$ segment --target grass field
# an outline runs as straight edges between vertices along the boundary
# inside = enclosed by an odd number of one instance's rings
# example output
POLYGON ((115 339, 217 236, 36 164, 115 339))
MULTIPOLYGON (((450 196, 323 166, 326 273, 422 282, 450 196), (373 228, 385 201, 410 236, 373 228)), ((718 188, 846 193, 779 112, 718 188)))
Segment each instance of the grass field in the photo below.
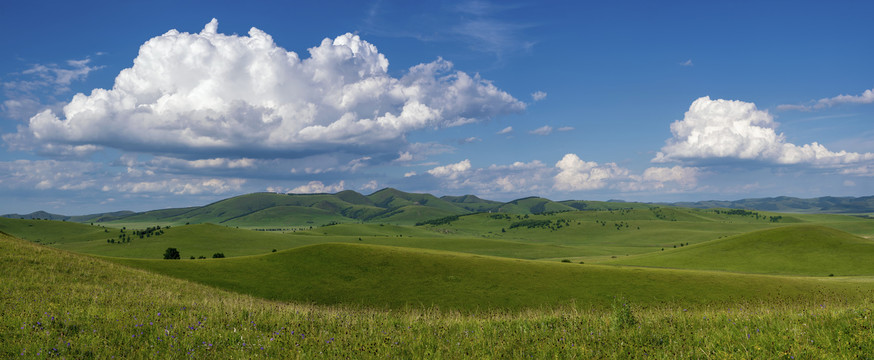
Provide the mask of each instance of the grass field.
POLYGON ((686 307, 642 306, 619 299, 610 308, 562 307, 510 313, 491 309, 471 316, 437 309, 409 309, 386 312, 366 308, 311 306, 267 301, 58 250, 0 235, 0 300, 1 358, 66 358, 89 359, 124 358, 478 358, 554 358, 605 359, 650 358, 663 359, 706 358, 864 358, 874 352, 874 323, 870 301, 823 292, 816 303, 810 298, 783 299, 778 302, 758 302, 686 307))
POLYGON ((808 225, 795 225, 753 232, 663 252, 652 253, 611 261, 617 264, 674 268, 717 270, 748 273, 779 274, 819 276, 843 276, 874 275, 874 242, 845 232, 822 226, 808 225))
POLYGON ((537 358, 864 358, 874 352, 874 321, 870 310, 874 299, 873 220, 852 216, 693 209, 631 205, 613 209, 616 203, 556 202, 531 197, 507 204, 515 213, 462 214, 452 206, 488 207, 496 205, 476 198, 417 197, 388 190, 366 197, 352 193, 308 196, 262 197, 289 202, 261 209, 253 196, 205 207, 138 214, 131 222, 83 224, 62 221, 0 219, 0 243, 0 358, 259 358, 369 358, 373 357, 436 358, 530 357, 537 358), (325 226, 306 225, 306 215, 315 222, 328 220, 338 207, 387 219, 381 223, 358 221, 325 226), (253 231, 271 225, 293 212, 304 225, 253 231), (222 224, 179 224, 185 211, 199 211, 186 218, 224 219, 222 224), (183 260, 160 260, 168 246, 179 249, 183 260), (219 251, 229 258, 208 259, 219 251), (565 211, 568 207, 600 210, 565 211))
POLYGON ((185 261, 109 259, 125 265, 272 300, 322 304, 349 304, 382 309, 424 308, 435 307, 457 311, 514 310, 580 306, 584 308, 608 308, 615 297, 621 296, 639 305, 672 304, 685 307, 705 304, 733 304, 739 302, 777 302, 800 297, 813 302, 820 301, 819 294, 837 294, 846 299, 857 298, 870 286, 866 283, 834 282, 812 279, 691 271, 629 268, 520 260, 453 253, 358 244, 320 244, 264 255, 214 260, 189 260, 185 261))

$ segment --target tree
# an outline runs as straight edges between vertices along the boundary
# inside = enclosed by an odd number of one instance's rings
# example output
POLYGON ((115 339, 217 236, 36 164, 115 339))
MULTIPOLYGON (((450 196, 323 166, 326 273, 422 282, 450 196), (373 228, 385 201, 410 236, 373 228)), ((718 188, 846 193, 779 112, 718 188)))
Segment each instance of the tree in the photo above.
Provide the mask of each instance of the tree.
POLYGON ((211 257, 216 258, 223 258, 226 256, 222 253, 216 253, 211 257))
POLYGON ((179 251, 175 248, 170 247, 172 248, 167 248, 164 254, 164 259, 181 259, 179 251))

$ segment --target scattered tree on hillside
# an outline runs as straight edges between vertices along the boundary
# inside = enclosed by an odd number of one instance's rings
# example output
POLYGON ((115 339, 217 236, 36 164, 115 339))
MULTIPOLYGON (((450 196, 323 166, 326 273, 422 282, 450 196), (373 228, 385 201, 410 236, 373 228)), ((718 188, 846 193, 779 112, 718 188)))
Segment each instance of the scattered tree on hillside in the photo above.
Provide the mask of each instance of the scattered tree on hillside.
POLYGON ((167 248, 164 254, 164 258, 165 260, 170 259, 181 259, 179 251, 175 248, 169 247, 171 248, 167 248))
POLYGON ((225 255, 222 253, 216 253, 211 257, 216 258, 225 258, 225 255))

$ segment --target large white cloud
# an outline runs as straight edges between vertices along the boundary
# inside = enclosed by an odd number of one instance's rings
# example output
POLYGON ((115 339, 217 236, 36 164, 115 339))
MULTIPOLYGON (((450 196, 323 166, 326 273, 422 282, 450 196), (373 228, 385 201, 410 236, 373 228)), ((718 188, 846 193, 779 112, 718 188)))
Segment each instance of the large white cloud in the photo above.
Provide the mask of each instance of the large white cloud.
POLYGON ((270 35, 256 28, 250 30, 247 37, 217 33, 217 22, 214 18, 200 33, 186 33, 172 30, 143 44, 133 66, 120 72, 112 89, 93 89, 90 95, 76 94, 59 115, 47 110, 33 116, 26 127, 4 138, 7 142, 27 138, 41 144, 97 145, 132 151, 179 154, 197 158, 231 153, 244 156, 292 157, 341 149, 360 152, 390 144, 402 143, 405 133, 421 128, 453 126, 523 110, 526 105, 478 76, 454 70, 451 63, 442 59, 412 67, 400 79, 387 75, 389 61, 371 44, 352 34, 337 36, 309 49, 310 57, 305 59, 276 45, 270 35))
POLYGON ((672 137, 655 157, 652 162, 685 161, 696 162, 715 159, 737 159, 758 161, 781 164, 808 164, 818 166, 833 166, 874 160, 874 154, 849 152, 844 151, 834 152, 815 142, 800 146, 787 142, 783 134, 778 134, 775 130, 777 126, 768 112, 756 108, 755 104, 736 100, 712 100, 708 97, 703 97, 694 101, 682 120, 678 120, 671 124, 672 137))

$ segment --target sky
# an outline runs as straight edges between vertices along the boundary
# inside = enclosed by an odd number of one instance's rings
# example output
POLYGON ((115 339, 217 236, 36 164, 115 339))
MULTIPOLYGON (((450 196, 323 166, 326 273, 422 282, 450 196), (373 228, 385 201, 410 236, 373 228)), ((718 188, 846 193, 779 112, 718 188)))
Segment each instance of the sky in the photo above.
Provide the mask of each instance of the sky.
POLYGON ((663 202, 773 197, 874 196, 874 37, 871 32, 874 2, 864 1, 601 2, 549 1, 249 1, 34 1, 0 2, 0 213, 26 213, 41 210, 68 215, 202 205, 251 192, 308 193, 353 190, 366 194, 388 187, 440 196, 472 194, 501 202, 528 196, 564 199, 663 202))

